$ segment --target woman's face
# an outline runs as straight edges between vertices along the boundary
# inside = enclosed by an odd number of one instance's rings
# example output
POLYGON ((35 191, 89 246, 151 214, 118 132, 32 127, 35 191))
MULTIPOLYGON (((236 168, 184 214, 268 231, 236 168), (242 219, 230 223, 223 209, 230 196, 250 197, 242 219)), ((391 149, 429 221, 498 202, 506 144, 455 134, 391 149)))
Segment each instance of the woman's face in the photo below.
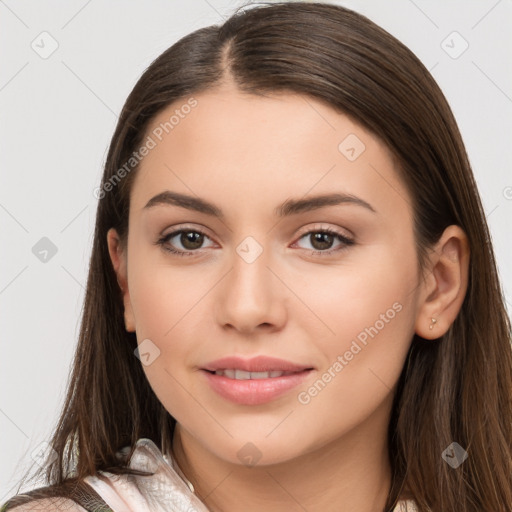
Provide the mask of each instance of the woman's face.
MULTIPOLYGON (((387 148, 364 128, 319 101, 300 95, 280 93, 265 97, 244 94, 226 86, 175 103, 154 119, 145 140, 148 149, 133 183, 130 201, 128 246, 124 261, 126 322, 136 331, 143 367, 154 392, 185 433, 209 454, 237 465, 250 460, 265 464, 287 461, 359 431, 385 436, 393 394, 414 332, 420 289, 410 196, 398 176, 387 148), (233 366, 215 361, 232 355, 242 359, 236 366, 260 356, 280 359, 307 370, 290 375, 258 374, 248 381, 244 372, 215 375, 205 370, 233 366)), ((253 368, 279 371, 280 364, 253 368)))

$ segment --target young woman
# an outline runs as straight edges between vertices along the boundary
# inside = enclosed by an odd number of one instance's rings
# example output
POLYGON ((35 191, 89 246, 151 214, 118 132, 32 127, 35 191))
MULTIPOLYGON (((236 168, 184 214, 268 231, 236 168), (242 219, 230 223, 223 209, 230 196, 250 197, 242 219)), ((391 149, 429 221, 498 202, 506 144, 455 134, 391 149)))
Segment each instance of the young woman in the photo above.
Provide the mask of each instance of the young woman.
POLYGON ((290 2, 255 7, 235 14, 222 25, 200 29, 178 41, 151 64, 128 97, 112 140, 102 181, 82 325, 69 390, 51 445, 58 457, 47 462, 47 486, 12 498, 1 510, 221 511, 494 511, 512 511, 512 359, 510 331, 485 217, 461 137, 448 104, 429 73, 409 49, 365 17, 330 4, 290 2))

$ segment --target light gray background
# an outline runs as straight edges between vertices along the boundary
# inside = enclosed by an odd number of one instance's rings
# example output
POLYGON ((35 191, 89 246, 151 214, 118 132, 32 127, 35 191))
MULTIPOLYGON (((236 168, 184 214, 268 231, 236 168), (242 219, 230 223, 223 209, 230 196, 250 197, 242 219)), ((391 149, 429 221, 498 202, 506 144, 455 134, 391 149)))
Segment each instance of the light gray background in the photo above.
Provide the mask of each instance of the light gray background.
MULTIPOLYGON (((70 0, 63 2, 44 0, 0 0, 0 70, 1 144, 0 233, 2 248, 0 255, 0 327, 2 347, 0 393, 0 502, 4 501, 31 460, 31 453, 50 436, 60 407, 77 336, 97 204, 93 191, 99 184, 106 152, 122 104, 142 72, 156 56, 185 34, 204 26, 221 22, 241 1, 203 0, 128 1, 70 0), (44 263, 33 254, 32 247, 43 237, 48 237, 57 247, 56 254, 44 263), (44 60, 39 53, 51 50, 52 38, 59 44, 57 50, 44 60), (52 37, 39 35, 46 30, 52 37)), ((512 311, 512 270, 510 265, 512 206, 512 66, 512 0, 436 1, 417 0, 361 1, 335 1, 361 12, 400 39, 417 54, 438 81, 454 111, 468 151, 488 217, 508 307, 512 311), (466 42, 470 46, 458 57, 466 42)))

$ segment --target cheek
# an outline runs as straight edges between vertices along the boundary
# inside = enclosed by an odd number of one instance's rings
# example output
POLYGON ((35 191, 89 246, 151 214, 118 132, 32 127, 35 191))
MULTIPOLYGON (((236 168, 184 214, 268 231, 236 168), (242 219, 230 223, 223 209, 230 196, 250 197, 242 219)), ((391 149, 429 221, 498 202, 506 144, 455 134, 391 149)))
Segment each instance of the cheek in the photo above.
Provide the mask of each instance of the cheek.
POLYGON ((166 265, 141 265, 137 267, 136 258, 132 258, 133 266, 130 287, 130 297, 133 311, 136 321, 136 333, 140 352, 147 350, 151 355, 151 359, 145 363, 142 358, 144 372, 151 387, 159 400, 171 414, 183 414, 190 401, 190 396, 184 388, 190 387, 187 381, 187 360, 190 356, 190 320, 194 313, 194 307, 205 293, 197 279, 190 280, 190 275, 166 265))
POLYGON ((143 369, 154 392, 170 411, 181 403, 189 403, 190 397, 182 386, 190 387, 188 370, 198 361, 196 354, 198 344, 204 337, 204 326, 206 318, 205 305, 212 300, 207 296, 213 289, 218 279, 208 267, 180 267, 165 263, 165 259, 160 256, 157 263, 155 256, 135 249, 130 255, 129 281, 130 299, 136 323, 137 339, 141 353, 145 342, 151 354, 151 363, 143 365, 143 369))
POLYGON ((172 337, 189 319, 189 314, 214 284, 211 273, 205 269, 186 267, 179 268, 175 265, 162 263, 163 257, 158 262, 148 263, 149 259, 133 257, 132 261, 133 265, 129 271, 130 279, 129 283, 130 299, 136 322, 138 336, 147 337, 164 342, 172 337))
POLYGON ((289 274, 289 279, 293 284, 298 296, 304 297, 304 303, 313 314, 295 314, 294 319, 302 323, 304 329, 309 330, 305 326, 316 322, 322 329, 322 335, 334 351, 343 349, 348 340, 358 337, 363 342, 368 335, 367 328, 374 333, 376 329, 369 329, 375 326, 379 332, 379 336, 385 332, 389 333, 389 337, 394 339, 402 328, 409 334, 413 322, 417 282, 418 278, 414 245, 404 240, 397 244, 376 244, 370 248, 362 248, 349 254, 338 266, 311 266, 302 273, 308 277, 301 280, 289 274))
MULTIPOLYGON (((361 253, 356 262, 352 261, 338 271, 331 273, 329 279, 315 279, 315 292, 306 294, 312 299, 308 304, 329 328, 329 332, 316 340, 317 347, 322 354, 324 364, 312 386, 299 390, 298 401, 310 413, 314 408, 323 411, 323 418, 335 425, 343 422, 345 426, 354 425, 378 407, 389 394, 399 378, 414 332, 417 271, 414 245, 405 242, 395 245, 384 245, 372 249, 370 258, 361 253)), ((303 322, 302 329, 308 329, 303 322)))

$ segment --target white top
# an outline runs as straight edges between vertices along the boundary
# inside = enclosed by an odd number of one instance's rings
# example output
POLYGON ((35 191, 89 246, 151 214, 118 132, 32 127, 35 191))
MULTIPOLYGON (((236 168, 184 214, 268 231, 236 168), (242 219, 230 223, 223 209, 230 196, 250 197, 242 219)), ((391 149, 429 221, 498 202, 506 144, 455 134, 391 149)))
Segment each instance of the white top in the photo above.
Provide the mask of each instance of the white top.
MULTIPOLYGON (((142 438, 137 441, 135 450, 129 465, 132 468, 148 471, 155 472, 154 477, 132 476, 128 479, 126 475, 108 475, 108 484, 95 477, 86 477, 86 482, 93 487, 115 512, 167 512, 171 510, 175 512, 209 512, 209 510, 194 493, 192 484, 187 480, 173 459, 162 454, 159 448, 149 439, 142 438)), ((417 509, 412 501, 399 501, 393 512, 417 512, 417 509)))
POLYGON ((129 464, 130 468, 153 472, 154 476, 122 475, 117 475, 106 472, 101 472, 108 480, 103 480, 95 476, 89 476, 84 479, 105 501, 115 512, 210 512, 207 508, 193 492, 185 478, 171 457, 165 456, 151 439, 141 438, 136 442, 136 446, 129 464))
MULTIPOLYGON (((98 476, 89 476, 84 479, 103 499, 114 512, 211 512, 194 493, 193 485, 188 481, 172 458, 164 455, 152 440, 141 437, 136 443, 135 449, 129 464, 130 468, 154 473, 154 476, 122 475, 116 475, 102 470, 98 476)), ((13 508, 13 512, 66 510, 66 512, 85 512, 84 508, 71 500, 63 498, 40 500, 13 508)), ((419 512, 413 501, 407 500, 398 503, 392 512, 419 512)))

